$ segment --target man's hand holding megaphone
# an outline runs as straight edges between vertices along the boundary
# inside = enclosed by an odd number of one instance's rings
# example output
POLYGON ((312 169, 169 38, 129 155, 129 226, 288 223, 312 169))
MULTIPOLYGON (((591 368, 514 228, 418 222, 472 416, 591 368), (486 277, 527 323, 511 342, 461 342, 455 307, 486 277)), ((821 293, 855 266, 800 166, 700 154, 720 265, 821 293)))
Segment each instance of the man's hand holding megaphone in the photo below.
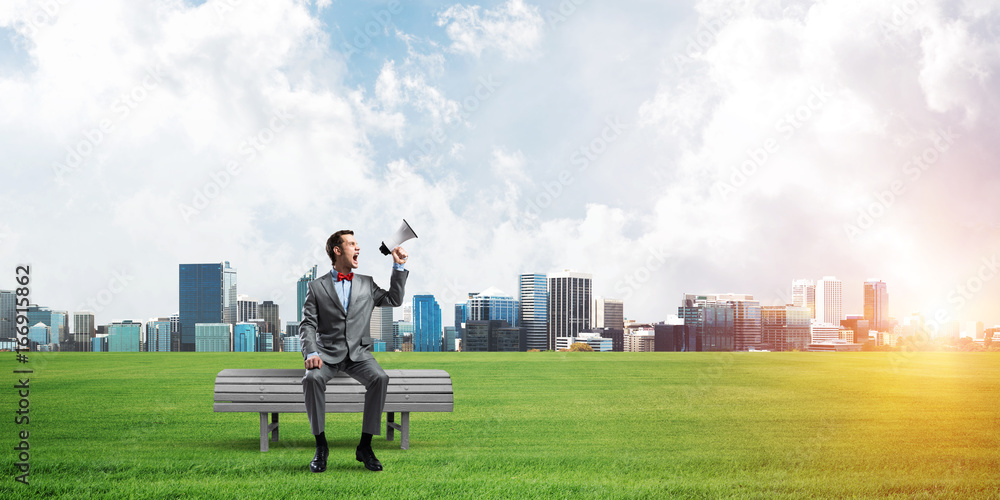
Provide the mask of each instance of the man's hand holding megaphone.
POLYGON ((408 257, 407 253, 401 246, 397 246, 391 251, 393 258, 394 262, 401 265, 405 263, 408 257))

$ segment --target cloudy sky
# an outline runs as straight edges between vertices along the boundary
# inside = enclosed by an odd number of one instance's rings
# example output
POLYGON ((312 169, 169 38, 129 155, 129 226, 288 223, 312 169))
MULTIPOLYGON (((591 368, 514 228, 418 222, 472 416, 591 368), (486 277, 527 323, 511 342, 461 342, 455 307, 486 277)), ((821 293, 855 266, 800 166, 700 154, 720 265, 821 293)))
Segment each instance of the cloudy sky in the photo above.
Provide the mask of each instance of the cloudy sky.
POLYGON ((805 2, 787 0, 628 2, 503 0, 474 4, 424 1, 376 2, 265 0, 100 0, 12 1, 0 5, 0 288, 12 289, 16 263, 31 262, 34 302, 59 309, 96 311, 98 322, 170 315, 178 310, 178 263, 230 261, 237 269, 239 293, 280 303, 283 322, 295 318, 295 280, 311 265, 329 270, 322 244, 337 229, 354 228, 362 248, 360 270, 387 286, 391 260, 376 248, 406 217, 420 238, 405 244, 411 255, 407 294, 434 293, 449 325, 455 300, 492 286, 516 295, 518 273, 571 269, 594 274, 594 295, 625 299, 625 317, 654 322, 674 313, 684 291, 751 293, 768 305, 789 301, 791 279, 835 275, 844 282, 846 314, 862 312, 862 281, 873 276, 887 282, 892 316, 921 312, 946 318, 1000 323, 998 160, 1000 156, 1000 6, 991 0, 945 1, 932 0, 805 2))

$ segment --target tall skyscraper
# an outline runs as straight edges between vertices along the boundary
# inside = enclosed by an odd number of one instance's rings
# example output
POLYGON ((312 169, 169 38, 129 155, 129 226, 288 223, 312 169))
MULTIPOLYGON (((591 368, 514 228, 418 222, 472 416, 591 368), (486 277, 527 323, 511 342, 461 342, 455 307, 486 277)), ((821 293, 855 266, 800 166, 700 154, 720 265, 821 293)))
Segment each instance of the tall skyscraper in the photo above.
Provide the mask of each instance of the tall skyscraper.
POLYGON ((196 323, 210 324, 227 323, 233 324, 237 318, 236 270, 230 267, 229 262, 212 264, 179 264, 179 301, 180 347, 182 351, 195 351, 196 323))
POLYGON ((815 319, 820 322, 839 326, 844 317, 842 309, 842 282, 833 276, 826 276, 817 282, 815 292, 816 314, 815 319))
POLYGON ((444 333, 442 341, 442 352, 454 352, 456 347, 455 344, 455 340, 456 328, 452 326, 444 326, 444 333))
POLYGON ((468 307, 468 316, 467 321, 503 320, 515 327, 519 326, 519 301, 512 296, 506 294, 496 288, 491 287, 481 292, 470 295, 467 303, 468 307))
POLYGON ((815 318, 816 304, 816 285, 812 280, 804 279, 797 279, 792 281, 792 305, 798 307, 808 307, 810 310, 811 318, 815 318))
POLYGON ((455 304, 455 313, 454 326, 456 330, 456 338, 463 338, 463 329, 468 319, 468 304, 464 302, 455 304))
POLYGON ((67 311, 52 311, 52 330, 53 342, 57 342, 61 344, 68 343, 71 339, 71 335, 69 323, 69 315, 67 311))
POLYGON ((392 346, 392 339, 393 307, 376 307, 373 311, 371 318, 369 335, 375 340, 382 340, 388 346, 392 346))
POLYGON ((759 301, 753 299, 752 295, 745 295, 744 298, 735 298, 729 302, 734 305, 734 348, 739 351, 746 350, 760 345, 761 341, 761 306, 759 301))
POLYGON ((440 352, 442 340, 441 309, 433 295, 413 295, 413 352, 440 352))
POLYGON ((95 317, 94 313, 87 311, 78 311, 73 314, 73 324, 72 333, 75 335, 85 335, 89 338, 93 338, 96 333, 95 324, 95 317))
POLYGON ((96 336, 95 319, 94 313, 86 311, 73 312, 72 326, 73 324, 72 333, 76 350, 80 352, 84 352, 91 351, 93 346, 92 339, 96 336))
POLYGON ((244 322, 254 319, 260 318, 259 305, 257 300, 246 295, 241 294, 237 296, 237 323, 244 322))
POLYGON ((587 273, 580 273, 567 270, 561 272, 548 274, 548 335, 549 345, 554 346, 556 337, 576 337, 579 332, 590 328, 590 310, 592 303, 592 275, 587 273))
POLYGON ((264 301, 259 304, 259 318, 265 320, 265 332, 272 334, 277 334, 280 328, 279 305, 271 301, 264 301))
POLYGON ((172 337, 172 326, 169 318, 158 318, 154 320, 147 321, 146 326, 146 350, 150 352, 170 352, 172 337))
POLYGON ((171 325, 171 331, 170 352, 179 352, 180 348, 180 318, 179 313, 174 313, 169 318, 171 325))
POLYGON ((407 321, 397 320, 393 322, 393 334, 392 349, 387 341, 387 351, 402 350, 404 343, 409 341, 412 342, 414 327, 413 323, 407 321))
POLYGON ((16 317, 15 296, 13 291, 0 290, 0 338, 15 338, 16 334, 16 317))
POLYGON ((595 299, 592 309, 591 328, 608 328, 624 330, 623 301, 619 299, 599 298, 595 299))
POLYGON ((237 289, 237 273, 235 268, 231 268, 228 261, 226 261, 222 270, 223 276, 223 322, 233 325, 237 322, 237 306, 236 301, 238 296, 237 289))
POLYGON ((315 264, 309 272, 300 277, 297 283, 297 314, 298 322, 301 323, 302 319, 302 312, 308 288, 308 283, 317 278, 317 267, 315 264))
POLYGON ((868 320, 870 329, 881 332, 885 332, 889 330, 888 299, 886 283, 873 278, 868 280, 864 284, 864 317, 868 320))
POLYGON ((554 349, 554 344, 549 344, 548 327, 548 284, 546 274, 521 274, 519 278, 519 296, 521 325, 526 331, 526 349, 548 350, 554 349))

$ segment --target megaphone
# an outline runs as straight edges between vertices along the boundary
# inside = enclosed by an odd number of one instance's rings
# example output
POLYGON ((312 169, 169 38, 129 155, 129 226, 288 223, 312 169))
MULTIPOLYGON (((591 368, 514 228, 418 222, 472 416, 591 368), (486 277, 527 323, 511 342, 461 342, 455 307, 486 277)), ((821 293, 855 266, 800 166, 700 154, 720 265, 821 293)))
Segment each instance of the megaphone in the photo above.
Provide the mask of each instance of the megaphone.
POLYGON ((379 249, 383 255, 389 255, 393 249, 397 247, 404 242, 418 237, 409 225, 404 219, 402 224, 400 227, 390 239, 383 241, 379 249))

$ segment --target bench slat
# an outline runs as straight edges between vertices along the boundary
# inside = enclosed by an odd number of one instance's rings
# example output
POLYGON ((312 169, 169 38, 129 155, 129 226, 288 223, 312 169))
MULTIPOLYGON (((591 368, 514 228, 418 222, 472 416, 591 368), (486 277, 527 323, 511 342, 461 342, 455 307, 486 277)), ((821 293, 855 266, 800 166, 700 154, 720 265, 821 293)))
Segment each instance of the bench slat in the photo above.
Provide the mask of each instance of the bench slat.
MULTIPOLYGON (((251 403, 260 402, 264 403, 271 402, 295 402, 304 404, 304 394, 257 394, 235 393, 215 393, 214 402, 235 402, 251 403)), ((453 394, 387 394, 386 402, 440 403, 453 403, 453 394)), ((359 394, 339 394, 335 397, 337 402, 353 403, 364 401, 364 393, 359 394)))
MULTIPOLYGON (((293 369, 223 369, 218 373, 217 377, 252 377, 256 376, 269 377, 275 376, 282 377, 302 376, 305 368, 295 368, 293 369)), ((398 376, 404 376, 417 377, 450 377, 447 371, 435 369, 388 369, 384 371, 391 377, 398 376)), ((337 375, 349 378, 346 374, 341 372, 337 375)))
MULTIPOLYGON (((292 377, 218 377, 215 381, 216 385, 222 384, 261 385, 270 385, 295 384, 301 386, 302 380, 302 375, 292 377)), ((399 376, 394 378, 390 376, 389 385, 413 384, 451 384, 451 379, 442 377, 419 377, 399 376)), ((361 385, 357 381, 349 377, 341 377, 337 376, 327 382, 327 385, 361 385)))
MULTIPOLYGON (((215 392, 222 393, 279 394, 302 394, 302 385, 215 385, 215 392)), ((399 393, 403 394, 416 393, 453 393, 452 385, 403 385, 393 386, 389 385, 388 393, 399 393)), ((359 393, 364 394, 365 388, 358 384, 353 386, 327 386, 326 394, 350 394, 359 393)))
MULTIPOLYGON (((247 403, 230 403, 218 402, 213 404, 213 412, 257 412, 280 413, 305 413, 305 407, 303 403, 261 403, 252 405, 247 403)), ((383 412, 453 412, 453 403, 392 403, 386 402, 383 412)), ((363 403, 340 403, 328 402, 326 406, 326 413, 363 413, 363 403)))

